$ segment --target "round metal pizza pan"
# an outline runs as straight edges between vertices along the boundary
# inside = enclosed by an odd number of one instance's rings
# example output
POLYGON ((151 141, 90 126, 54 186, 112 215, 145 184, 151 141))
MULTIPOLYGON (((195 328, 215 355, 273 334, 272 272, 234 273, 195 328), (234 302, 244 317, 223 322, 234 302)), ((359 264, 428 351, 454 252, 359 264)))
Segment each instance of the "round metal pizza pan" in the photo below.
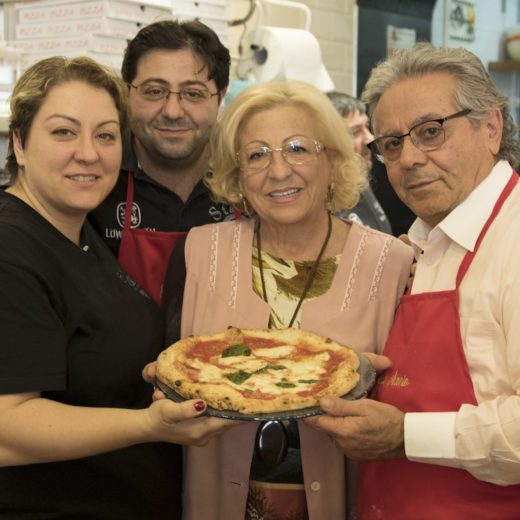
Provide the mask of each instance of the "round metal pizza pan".
MULTIPOLYGON (((261 421, 276 420, 298 419, 323 414, 323 410, 319 407, 311 407, 283 412, 250 414, 246 414, 228 410, 219 410, 208 407, 205 414, 209 416, 237 420, 261 421)), ((376 377, 376 373, 367 357, 358 353, 360 364, 358 370, 360 377, 358 384, 348 393, 341 397, 344 399, 351 400, 361 399, 366 396, 375 383, 376 377)), ((176 402, 182 402, 186 400, 173 389, 157 379, 156 386, 170 399, 176 402)))

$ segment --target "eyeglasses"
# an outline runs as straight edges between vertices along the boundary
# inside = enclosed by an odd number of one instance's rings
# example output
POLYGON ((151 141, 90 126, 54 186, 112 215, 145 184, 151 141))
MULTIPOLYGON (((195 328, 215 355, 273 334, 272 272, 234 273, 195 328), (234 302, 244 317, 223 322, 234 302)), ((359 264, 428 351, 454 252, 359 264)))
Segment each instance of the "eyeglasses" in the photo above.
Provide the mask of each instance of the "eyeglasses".
POLYGON ((235 154, 239 168, 246 173, 256 172, 265 169, 271 164, 273 152, 281 152, 282 156, 287 163, 294 166, 301 165, 313 161, 316 157, 324 148, 318 141, 304 136, 297 136, 283 143, 281 147, 273 149, 259 143, 253 143, 249 144, 235 154))
POLYGON ((198 104, 208 100, 212 97, 218 95, 218 92, 212 93, 208 90, 204 88, 186 87, 180 89, 180 91, 171 91, 164 85, 153 83, 143 83, 139 85, 128 84, 130 87, 135 88, 137 92, 144 100, 152 102, 165 100, 168 99, 171 94, 177 95, 179 102, 184 101, 191 104, 198 104))
POLYGON ((449 120, 460 117, 465 116, 472 111, 469 109, 465 109, 446 117, 427 121, 418 124, 411 128, 408 133, 398 136, 384 136, 377 138, 367 145, 375 154, 377 159, 383 163, 397 161, 400 157, 403 147, 404 137, 410 137, 412 143, 421 151, 432 151, 440 147, 445 141, 445 131, 443 124, 449 120))

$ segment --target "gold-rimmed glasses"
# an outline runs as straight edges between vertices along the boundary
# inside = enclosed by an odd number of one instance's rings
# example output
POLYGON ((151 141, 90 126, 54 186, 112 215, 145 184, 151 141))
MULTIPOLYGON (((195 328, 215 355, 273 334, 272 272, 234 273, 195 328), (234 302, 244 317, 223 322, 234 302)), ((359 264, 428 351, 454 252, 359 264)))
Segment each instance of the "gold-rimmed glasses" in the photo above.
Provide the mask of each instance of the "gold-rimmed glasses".
POLYGON ((294 166, 301 165, 313 161, 324 148, 317 140, 304 136, 295 136, 283 142, 281 146, 277 148, 271 148, 265 144, 258 142, 250 143, 241 149, 236 154, 236 159, 240 170, 246 173, 252 173, 266 169, 272 163, 272 156, 274 152, 280 152, 287 163, 294 166))

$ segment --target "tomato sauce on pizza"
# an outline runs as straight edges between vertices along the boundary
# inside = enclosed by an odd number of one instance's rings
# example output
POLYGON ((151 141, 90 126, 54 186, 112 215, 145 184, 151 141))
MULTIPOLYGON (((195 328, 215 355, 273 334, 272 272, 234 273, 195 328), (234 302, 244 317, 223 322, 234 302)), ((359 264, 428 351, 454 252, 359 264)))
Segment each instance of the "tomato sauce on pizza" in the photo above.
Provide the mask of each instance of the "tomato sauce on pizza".
POLYGON ((212 407, 219 410, 229 410, 247 414, 280 412, 300 409, 318 405, 320 398, 326 395, 344 395, 354 388, 359 380, 359 358, 353 350, 329 339, 298 329, 241 329, 232 326, 222 333, 205 336, 191 336, 178 341, 162 352, 158 359, 157 378, 183 397, 203 399, 212 407))

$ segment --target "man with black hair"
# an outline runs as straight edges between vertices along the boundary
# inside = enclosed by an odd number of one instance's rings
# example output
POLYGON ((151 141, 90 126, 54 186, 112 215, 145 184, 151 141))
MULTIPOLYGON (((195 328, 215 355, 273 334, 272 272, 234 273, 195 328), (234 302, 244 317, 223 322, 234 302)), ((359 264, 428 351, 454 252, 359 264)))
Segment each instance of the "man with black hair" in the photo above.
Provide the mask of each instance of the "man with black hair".
POLYGON ((212 29, 197 21, 160 21, 144 27, 128 44, 122 64, 122 77, 128 85, 131 114, 131 132, 127 137, 123 154, 122 170, 116 187, 100 207, 89 216, 91 222, 110 247, 123 267, 156 301, 160 301, 163 279, 168 259, 175 245, 193 226, 224 220, 230 212, 226 206, 213 203, 201 178, 209 172, 207 146, 210 132, 229 83, 230 53, 212 29))

